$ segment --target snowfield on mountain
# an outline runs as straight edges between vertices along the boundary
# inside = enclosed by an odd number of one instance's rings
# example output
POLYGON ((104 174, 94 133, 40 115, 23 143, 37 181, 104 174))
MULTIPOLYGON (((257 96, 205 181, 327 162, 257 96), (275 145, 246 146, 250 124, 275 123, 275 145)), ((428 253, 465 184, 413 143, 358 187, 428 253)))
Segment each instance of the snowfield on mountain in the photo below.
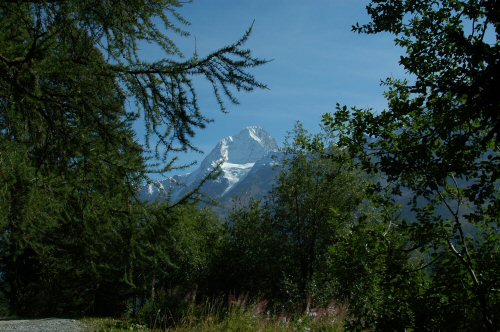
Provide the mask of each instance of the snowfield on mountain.
POLYGON ((218 201, 224 205, 230 203, 236 198, 245 200, 251 197, 257 198, 265 196, 271 189, 275 178, 279 171, 276 166, 280 163, 281 154, 275 139, 263 128, 256 126, 248 126, 236 135, 223 138, 207 155, 200 164, 198 168, 191 173, 182 175, 176 175, 161 181, 150 183, 141 190, 139 197, 146 201, 163 201, 167 199, 174 203, 196 188, 215 167, 220 163, 221 175, 215 180, 208 181, 201 187, 201 192, 209 197, 218 201))

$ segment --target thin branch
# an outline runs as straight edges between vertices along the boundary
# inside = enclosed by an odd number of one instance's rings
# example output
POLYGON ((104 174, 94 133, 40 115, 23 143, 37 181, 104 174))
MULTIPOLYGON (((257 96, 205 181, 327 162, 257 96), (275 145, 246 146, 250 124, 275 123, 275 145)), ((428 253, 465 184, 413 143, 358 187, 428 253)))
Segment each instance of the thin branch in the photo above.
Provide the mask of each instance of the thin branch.
POLYGON ((472 260, 470 256, 468 248, 461 224, 458 216, 453 210, 444 197, 440 191, 437 188, 436 191, 447 208, 454 218, 455 227, 458 229, 461 241, 462 242, 466 258, 456 249, 452 242, 448 239, 446 240, 451 251, 463 262, 467 269, 469 273, 472 277, 476 286, 479 286, 480 284, 472 265, 472 260))

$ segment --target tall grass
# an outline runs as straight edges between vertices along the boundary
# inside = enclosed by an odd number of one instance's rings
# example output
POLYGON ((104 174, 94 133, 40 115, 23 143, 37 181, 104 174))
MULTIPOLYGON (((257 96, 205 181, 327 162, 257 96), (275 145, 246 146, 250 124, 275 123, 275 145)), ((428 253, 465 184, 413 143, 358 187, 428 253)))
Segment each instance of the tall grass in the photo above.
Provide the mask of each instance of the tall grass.
POLYGON ((287 314, 271 315, 266 309, 267 304, 265 300, 248 305, 243 303, 230 304, 228 308, 224 310, 222 306, 217 305, 215 306, 211 305, 209 310, 204 313, 197 313, 193 312, 181 323, 172 328, 171 331, 183 332, 184 331, 199 331, 203 332, 222 331, 333 331, 343 331, 342 325, 346 315, 345 308, 332 306, 325 309, 315 309, 307 313, 300 315, 285 315, 287 314))
POLYGON ((244 295, 237 298, 231 297, 227 300, 208 300, 201 304, 191 304, 181 317, 175 319, 168 308, 161 309, 148 322, 141 321, 137 322, 111 321, 107 324, 94 324, 96 331, 108 332, 129 331, 173 331, 177 332, 192 331, 210 332, 215 331, 312 331, 330 331, 334 332, 343 331, 343 322, 347 317, 347 311, 344 306, 332 304, 325 308, 313 308, 308 312, 300 315, 272 314, 267 310, 267 301, 248 302, 244 295))

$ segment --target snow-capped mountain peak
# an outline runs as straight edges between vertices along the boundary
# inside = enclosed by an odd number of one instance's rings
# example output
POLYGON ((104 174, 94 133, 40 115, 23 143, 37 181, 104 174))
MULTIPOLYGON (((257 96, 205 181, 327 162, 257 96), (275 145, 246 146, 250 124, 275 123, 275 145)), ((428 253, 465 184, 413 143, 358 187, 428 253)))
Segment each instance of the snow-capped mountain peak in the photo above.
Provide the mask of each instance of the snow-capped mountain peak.
POLYGON ((201 163, 201 169, 212 166, 216 162, 221 161, 233 164, 243 164, 254 163, 261 158, 268 154, 269 152, 278 150, 278 146, 274 138, 266 131, 262 128, 257 126, 249 126, 242 130, 235 136, 230 136, 223 138, 201 163))
MULTIPOLYGON (((218 179, 205 184, 202 190, 208 195, 212 196, 212 198, 222 198, 232 190, 236 188, 249 173, 257 174, 254 169, 258 164, 259 167, 270 168, 265 173, 273 173, 271 164, 261 162, 261 160, 268 159, 271 154, 277 153, 279 148, 275 140, 267 131, 260 127, 256 126, 249 126, 244 129, 234 136, 229 136, 222 139, 201 162, 199 168, 189 174, 181 176, 176 176, 160 182, 152 187, 152 185, 148 185, 146 191, 146 200, 152 200, 161 199, 161 196, 155 195, 154 190, 157 189, 170 188, 171 192, 171 199, 175 201, 194 188, 219 164, 222 174, 218 179)), ((240 192, 243 190, 239 189, 236 191, 240 192)))

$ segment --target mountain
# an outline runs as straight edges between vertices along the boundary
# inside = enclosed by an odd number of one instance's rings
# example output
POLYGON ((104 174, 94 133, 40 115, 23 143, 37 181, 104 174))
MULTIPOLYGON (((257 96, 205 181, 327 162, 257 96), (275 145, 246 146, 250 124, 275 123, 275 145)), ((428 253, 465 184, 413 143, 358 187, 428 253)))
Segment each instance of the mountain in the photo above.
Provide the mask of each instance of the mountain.
POLYGON ((174 203, 196 188, 211 171, 220 163, 221 175, 215 180, 209 180, 201 188, 202 193, 224 204, 228 204, 235 198, 246 200, 251 197, 263 197, 271 190, 274 179, 278 172, 276 165, 281 159, 279 148, 274 138, 263 128, 256 126, 249 126, 244 129, 234 136, 229 136, 221 140, 202 161, 197 169, 191 173, 183 175, 176 175, 165 180, 149 184, 140 191, 140 198, 147 201, 155 201, 166 200, 170 195, 170 200, 174 203))

